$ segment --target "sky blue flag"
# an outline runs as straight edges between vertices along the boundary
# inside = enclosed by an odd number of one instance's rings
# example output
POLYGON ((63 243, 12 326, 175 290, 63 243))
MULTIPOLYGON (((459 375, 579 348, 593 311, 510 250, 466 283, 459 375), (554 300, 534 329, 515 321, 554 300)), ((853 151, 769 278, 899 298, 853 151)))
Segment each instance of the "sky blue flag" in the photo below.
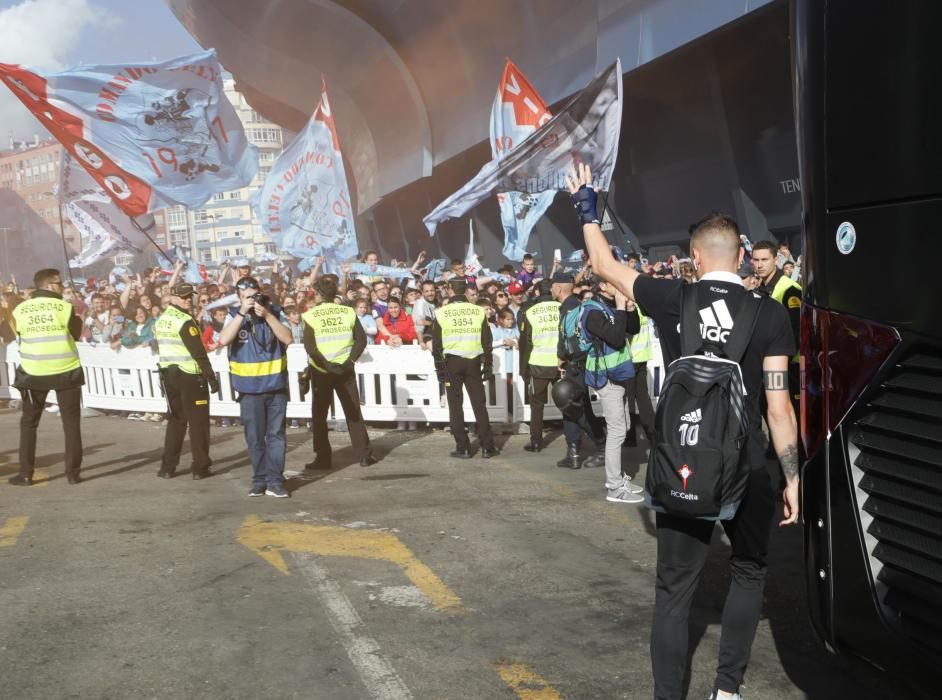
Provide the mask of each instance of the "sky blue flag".
MULTIPOLYGON (((492 159, 499 160, 553 117, 541 97, 515 65, 508 58, 497 92, 490 116, 490 128, 492 159)), ((497 194, 505 237, 503 253, 506 258, 517 262, 522 261, 533 227, 552 203, 556 193, 555 189, 533 194, 512 191, 497 194)))
POLYGON ((355 256, 358 250, 354 219, 341 151, 327 95, 326 84, 322 82, 321 97, 307 125, 284 150, 274 164, 253 204, 257 219, 281 251, 301 259, 325 257, 324 271, 336 271, 344 261, 355 256))
POLYGON ((248 186, 258 171, 258 150, 248 142, 235 110, 224 95, 222 73, 214 50, 154 63, 82 66, 44 77, 16 65, 0 64, 0 78, 128 216, 138 216, 172 205, 200 207, 216 193, 248 186))

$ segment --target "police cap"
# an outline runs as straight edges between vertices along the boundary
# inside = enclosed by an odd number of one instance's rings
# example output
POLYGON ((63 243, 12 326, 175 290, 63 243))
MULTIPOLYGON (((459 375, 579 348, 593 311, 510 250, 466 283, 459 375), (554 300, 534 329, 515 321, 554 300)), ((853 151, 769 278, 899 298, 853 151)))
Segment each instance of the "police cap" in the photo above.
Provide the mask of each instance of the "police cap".
POLYGON ((551 279, 552 283, 572 284, 574 283, 574 279, 572 274, 563 270, 559 270, 553 274, 551 279))
POLYGON ((183 298, 189 297, 196 294, 196 288, 192 284, 185 282, 176 284, 171 288, 171 295, 183 298))

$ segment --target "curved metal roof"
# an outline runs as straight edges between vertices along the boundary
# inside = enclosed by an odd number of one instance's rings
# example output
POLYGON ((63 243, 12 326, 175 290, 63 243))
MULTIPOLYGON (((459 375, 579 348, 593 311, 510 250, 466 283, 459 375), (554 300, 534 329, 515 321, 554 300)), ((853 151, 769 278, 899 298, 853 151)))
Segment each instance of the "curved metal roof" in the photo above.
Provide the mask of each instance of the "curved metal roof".
POLYGON ((432 168, 487 138, 489 110, 505 58, 511 57, 549 104, 569 96, 620 55, 626 71, 647 62, 769 2, 765 0, 655 0, 647 2, 619 0, 318 0, 165 0, 171 9, 201 45, 216 48, 224 66, 236 77, 237 86, 259 112, 288 129, 298 132, 316 105, 320 72, 324 72, 360 212, 386 195, 432 173, 432 168))

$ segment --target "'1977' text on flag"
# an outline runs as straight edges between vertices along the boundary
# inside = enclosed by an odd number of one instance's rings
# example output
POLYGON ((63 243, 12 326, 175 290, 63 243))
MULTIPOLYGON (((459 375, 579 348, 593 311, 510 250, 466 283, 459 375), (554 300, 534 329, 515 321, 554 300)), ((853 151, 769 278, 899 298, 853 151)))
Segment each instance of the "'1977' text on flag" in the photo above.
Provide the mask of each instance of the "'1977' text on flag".
POLYGON ((45 76, 30 71, 18 65, 0 64, 0 78, 128 216, 138 216, 174 204, 197 207, 209 200, 214 193, 248 186, 258 170, 257 150, 248 143, 236 112, 224 95, 221 71, 214 50, 161 62, 128 66, 112 65, 84 66, 45 76))

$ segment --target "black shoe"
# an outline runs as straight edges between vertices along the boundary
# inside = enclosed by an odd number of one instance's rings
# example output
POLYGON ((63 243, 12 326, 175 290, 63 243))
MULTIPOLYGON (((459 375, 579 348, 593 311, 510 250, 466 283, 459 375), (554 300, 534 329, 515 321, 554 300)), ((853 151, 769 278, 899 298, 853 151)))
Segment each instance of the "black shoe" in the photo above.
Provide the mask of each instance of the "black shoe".
POLYGON ((315 459, 314 461, 305 464, 304 471, 309 471, 332 470, 332 464, 328 461, 315 459))
POLYGON ((498 456, 500 453, 500 449, 496 447, 492 446, 493 447, 482 448, 481 453, 481 458, 487 459, 498 456))
POLYGON ((532 441, 525 445, 523 449, 527 452, 538 453, 542 450, 542 445, 536 441, 532 441))
POLYGON ((469 448, 457 448, 448 454, 451 458, 464 459, 469 459, 473 456, 469 448))
POLYGON ((81 483, 83 480, 80 475, 71 475, 67 476, 67 480, 68 484, 73 485, 81 483))
POLYGON ((164 469, 160 469, 157 473, 157 477, 164 479, 169 479, 173 478, 174 474, 173 472, 164 469))
POLYGON ((568 445, 566 457, 556 463, 558 468, 580 469, 582 466, 578 452, 578 445, 568 445))
POLYGON ((201 480, 212 476, 211 470, 207 469, 199 471, 192 471, 192 480, 201 480))
POLYGON ((360 467, 368 467, 378 463, 378 460, 374 455, 370 454, 360 459, 360 467))
POLYGON ((33 482, 32 478, 16 475, 8 479, 8 483, 12 485, 19 486, 31 486, 33 482))

